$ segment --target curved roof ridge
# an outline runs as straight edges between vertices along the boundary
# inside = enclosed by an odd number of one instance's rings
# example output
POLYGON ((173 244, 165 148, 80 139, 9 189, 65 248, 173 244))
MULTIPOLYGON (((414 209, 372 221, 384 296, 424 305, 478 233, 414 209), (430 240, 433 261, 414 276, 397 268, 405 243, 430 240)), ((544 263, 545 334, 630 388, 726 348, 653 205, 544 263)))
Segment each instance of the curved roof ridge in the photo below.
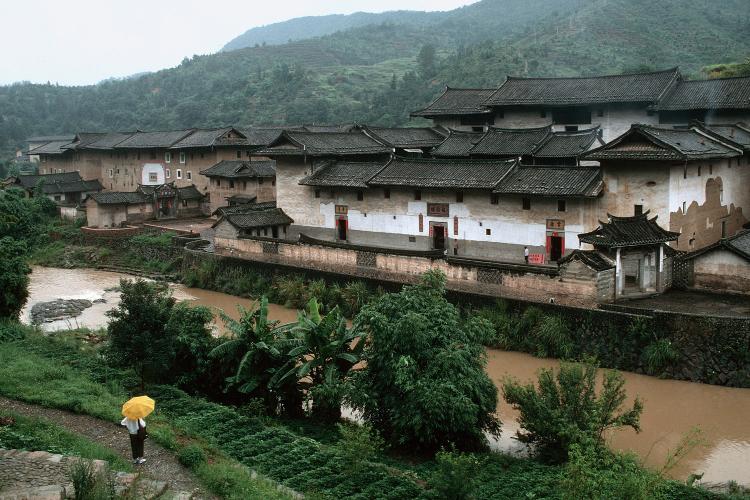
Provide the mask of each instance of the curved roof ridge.
POLYGON ((520 80, 555 80, 564 79, 569 80, 580 79, 603 78, 609 78, 625 76, 648 75, 667 73, 673 72, 674 73, 679 73, 679 67, 677 66, 668 69, 646 72, 636 72, 622 73, 603 75, 584 76, 542 77, 518 77, 510 75, 506 75, 506 81, 511 79, 520 80))

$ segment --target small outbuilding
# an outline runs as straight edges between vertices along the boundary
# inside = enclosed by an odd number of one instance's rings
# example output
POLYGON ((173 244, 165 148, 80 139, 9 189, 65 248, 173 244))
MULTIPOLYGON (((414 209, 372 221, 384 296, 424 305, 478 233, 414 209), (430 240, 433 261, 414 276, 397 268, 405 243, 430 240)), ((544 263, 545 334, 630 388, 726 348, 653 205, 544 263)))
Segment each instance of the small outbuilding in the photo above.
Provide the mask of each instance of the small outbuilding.
POLYGON ((682 258, 688 265, 688 287, 698 289, 722 293, 731 293, 750 294, 750 228, 728 238, 722 239, 712 245, 686 255, 682 258))

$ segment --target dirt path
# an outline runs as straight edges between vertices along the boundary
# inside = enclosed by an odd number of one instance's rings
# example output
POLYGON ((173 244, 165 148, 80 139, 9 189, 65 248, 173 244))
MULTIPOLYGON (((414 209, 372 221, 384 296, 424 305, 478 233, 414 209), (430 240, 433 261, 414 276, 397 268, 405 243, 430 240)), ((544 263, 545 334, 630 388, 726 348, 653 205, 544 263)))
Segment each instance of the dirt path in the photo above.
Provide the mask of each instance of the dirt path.
MULTIPOLYGON (((109 448, 127 459, 132 459, 127 431, 124 427, 97 418, 44 407, 0 397, 0 409, 12 411, 25 416, 43 418, 63 427, 69 431, 78 434, 109 448)), ((181 465, 173 454, 155 443, 150 439, 146 439, 145 450, 146 463, 137 467, 144 477, 155 480, 164 481, 168 483, 171 490, 193 492, 196 498, 211 498, 202 489, 189 471, 181 465)))

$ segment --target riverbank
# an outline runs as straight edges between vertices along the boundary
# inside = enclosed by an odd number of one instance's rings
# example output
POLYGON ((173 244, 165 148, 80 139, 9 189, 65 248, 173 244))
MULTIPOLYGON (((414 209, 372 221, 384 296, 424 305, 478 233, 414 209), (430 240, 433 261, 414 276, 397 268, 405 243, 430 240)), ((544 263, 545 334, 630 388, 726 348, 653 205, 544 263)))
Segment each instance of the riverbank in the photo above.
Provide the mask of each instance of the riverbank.
MULTIPOLYGON (((287 421, 255 416, 245 411, 192 397, 172 387, 152 386, 147 390, 157 401, 157 411, 150 419, 152 438, 177 453, 192 445, 198 445, 217 462, 223 454, 297 491, 329 498, 436 498, 430 486, 439 469, 435 460, 409 458, 380 452, 359 468, 349 461, 347 450, 351 443, 347 442, 337 429, 316 427, 309 421, 287 421)), ((114 420, 129 375, 104 366, 96 354, 95 346, 84 346, 63 334, 57 337, 41 337, 32 333, 26 339, 4 344, 0 352, 0 394, 55 408, 74 409, 79 412, 114 420)), ((474 453, 476 467, 471 471, 476 487, 474 494, 476 498, 565 498, 566 466, 544 465, 530 459, 515 458, 499 453, 474 453)), ((674 499, 714 499, 722 496, 704 490, 661 479, 656 475, 637 472, 642 479, 651 482, 650 490, 655 498, 674 499)), ((635 479, 635 470, 620 479, 626 484, 635 479)), ((207 484, 237 485, 233 479, 228 482, 207 484)), ((193 471, 201 478, 200 465, 193 471)), ((223 489, 221 496, 232 497, 223 489)))
MULTIPOLYGON (((734 479, 750 486, 745 478, 750 478, 750 422, 745 417, 750 411, 750 390, 730 388, 663 379, 625 372, 626 386, 631 397, 638 395, 645 401, 642 432, 621 431, 609 437, 610 446, 617 450, 635 452, 650 467, 659 468, 681 439, 695 427, 701 427, 706 445, 694 449, 670 473, 672 477, 685 480, 692 474, 703 474, 707 481, 724 482, 734 479)), ((108 320, 105 312, 119 302, 119 293, 104 291, 118 285, 120 278, 127 277, 116 273, 83 269, 46 269, 35 267, 31 275, 30 296, 25 312, 36 302, 61 297, 107 297, 107 304, 96 304, 84 312, 78 320, 90 329, 104 328, 108 320)), ((513 377, 525 383, 532 383, 539 368, 558 366, 558 360, 533 357, 527 354, 488 348, 486 372, 499 388, 505 377, 513 377)), ((216 313, 220 310, 237 320, 239 306, 252 309, 256 304, 254 300, 173 283, 172 290, 176 298, 212 308, 216 313)), ((493 445, 494 449, 508 453, 523 447, 512 437, 518 429, 515 412, 502 401, 496 409, 505 426, 499 441, 493 445)), ((284 323, 296 321, 296 309, 269 304, 269 318, 284 323)), ((65 324, 53 325, 65 330, 65 324)))

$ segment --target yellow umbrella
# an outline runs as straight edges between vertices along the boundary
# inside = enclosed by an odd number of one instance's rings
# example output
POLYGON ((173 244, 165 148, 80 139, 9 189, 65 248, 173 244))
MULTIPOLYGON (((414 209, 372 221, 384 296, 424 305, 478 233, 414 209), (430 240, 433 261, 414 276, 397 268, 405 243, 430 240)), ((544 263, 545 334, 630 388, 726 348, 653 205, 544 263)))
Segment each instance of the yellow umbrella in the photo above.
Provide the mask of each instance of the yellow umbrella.
POLYGON ((122 407, 122 415, 133 420, 146 417, 148 415, 155 409, 155 401, 147 396, 139 396, 129 399, 122 407))

